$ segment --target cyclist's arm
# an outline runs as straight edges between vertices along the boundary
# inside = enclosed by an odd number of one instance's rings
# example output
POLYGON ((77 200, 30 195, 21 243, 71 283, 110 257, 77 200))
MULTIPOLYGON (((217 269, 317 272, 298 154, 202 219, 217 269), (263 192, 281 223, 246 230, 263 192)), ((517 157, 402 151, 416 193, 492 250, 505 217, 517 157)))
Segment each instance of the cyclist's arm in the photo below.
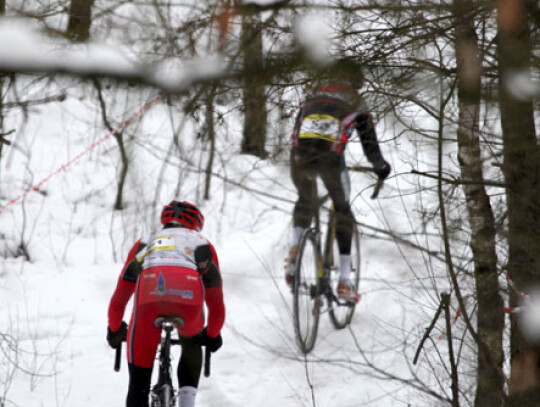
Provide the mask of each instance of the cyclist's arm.
POLYGON ((384 165, 385 161, 380 150, 372 117, 369 112, 364 112, 357 115, 355 127, 360 138, 360 139, 364 153, 369 162, 375 167, 384 165))
POLYGON ((113 331, 120 329, 126 306, 134 292, 136 279, 138 275, 140 265, 139 265, 134 256, 145 246, 139 239, 131 249, 118 279, 117 284, 109 305, 108 312, 108 322, 109 328, 113 331))
POLYGON ((298 112, 296 117, 294 126, 293 130, 291 134, 291 141, 293 145, 296 145, 298 141, 298 137, 300 130, 303 117, 303 107, 301 107, 298 112))
POLYGON ((205 287, 205 301, 208 311, 207 335, 214 338, 218 336, 223 326, 225 319, 225 308, 223 298, 222 281, 217 254, 212 244, 209 245, 212 251, 212 261, 210 267, 202 275, 203 283, 205 287))

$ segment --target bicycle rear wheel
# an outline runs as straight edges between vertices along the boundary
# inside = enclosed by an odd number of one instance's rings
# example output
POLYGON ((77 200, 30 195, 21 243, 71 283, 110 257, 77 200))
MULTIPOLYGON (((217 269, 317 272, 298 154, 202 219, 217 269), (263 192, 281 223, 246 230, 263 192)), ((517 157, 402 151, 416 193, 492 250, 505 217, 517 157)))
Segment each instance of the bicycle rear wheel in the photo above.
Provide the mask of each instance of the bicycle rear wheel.
POLYGON ((168 384, 164 384, 158 388, 154 388, 151 393, 151 407, 175 407, 176 403, 176 397, 174 393, 174 390, 172 386, 168 384))
MULTIPOLYGON (((339 252, 336 238, 334 241, 331 255, 328 260, 331 265, 330 270, 330 282, 333 299, 329 301, 329 315, 333 324, 336 329, 343 329, 351 322, 356 306, 356 302, 348 302, 341 300, 337 297, 337 290, 340 276, 339 252)), ((354 288, 356 294, 358 291, 360 280, 360 236, 357 228, 354 227, 351 248, 351 282, 354 288)))
POLYGON ((302 235, 295 264, 294 286, 293 293, 293 314, 296 342, 303 353, 308 353, 313 349, 316 339, 319 320, 321 303, 319 293, 319 280, 318 276, 322 273, 322 257, 318 248, 316 235, 314 229, 306 229, 302 235))

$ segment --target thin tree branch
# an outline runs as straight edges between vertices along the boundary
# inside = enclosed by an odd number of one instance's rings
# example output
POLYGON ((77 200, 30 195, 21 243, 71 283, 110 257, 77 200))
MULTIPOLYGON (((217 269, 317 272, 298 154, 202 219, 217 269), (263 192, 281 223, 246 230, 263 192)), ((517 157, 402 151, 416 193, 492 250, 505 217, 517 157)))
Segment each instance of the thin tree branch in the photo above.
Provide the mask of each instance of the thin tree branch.
POLYGON ((437 321, 440 315, 445 304, 444 302, 448 300, 448 295, 444 293, 441 296, 441 300, 438 308, 434 316, 432 321, 426 330, 420 342, 414 357, 413 362, 414 366, 416 364, 420 353, 426 340, 427 340, 437 321))
POLYGON ((420 175, 424 177, 430 178, 432 179, 439 180, 439 179, 443 182, 454 185, 484 185, 503 188, 507 188, 507 184, 493 181, 489 181, 483 180, 482 182, 472 181, 467 181, 457 178, 453 179, 442 177, 440 179, 438 175, 433 175, 428 173, 415 170, 411 170, 410 174, 420 175))

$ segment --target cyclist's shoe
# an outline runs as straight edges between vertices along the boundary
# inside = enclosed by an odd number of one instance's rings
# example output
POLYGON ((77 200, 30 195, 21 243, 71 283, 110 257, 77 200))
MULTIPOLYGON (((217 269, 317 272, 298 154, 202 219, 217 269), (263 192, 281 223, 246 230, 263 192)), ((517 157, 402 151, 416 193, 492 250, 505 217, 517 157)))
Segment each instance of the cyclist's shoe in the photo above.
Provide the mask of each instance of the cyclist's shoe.
POLYGON ((298 245, 297 247, 296 245, 291 247, 289 254, 286 260, 285 269, 285 280, 287 284, 291 289, 291 291, 294 287, 294 266, 298 252, 298 245))
POLYGON ((360 299, 360 295, 356 293, 353 286, 351 282, 344 281, 340 281, 338 285, 338 289, 337 290, 339 298, 348 302, 357 303, 358 303, 360 299))

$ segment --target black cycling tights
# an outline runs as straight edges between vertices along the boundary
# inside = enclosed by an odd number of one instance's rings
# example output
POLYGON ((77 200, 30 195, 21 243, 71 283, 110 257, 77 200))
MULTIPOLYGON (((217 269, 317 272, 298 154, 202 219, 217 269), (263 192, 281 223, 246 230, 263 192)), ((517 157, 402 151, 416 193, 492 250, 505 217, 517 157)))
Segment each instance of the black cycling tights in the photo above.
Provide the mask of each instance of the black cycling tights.
MULTIPOLYGON (((182 346, 182 352, 177 372, 179 384, 179 387, 186 386, 198 387, 199 379, 202 366, 202 351, 201 346, 187 340, 182 346)), ((139 367, 129 363, 129 385, 126 403, 126 407, 149 407, 149 397, 152 374, 152 368, 147 368, 139 367)))
POLYGON ((309 151, 304 154, 292 154, 291 167, 291 174, 293 182, 298 192, 298 198, 294 208, 293 217, 293 226, 309 228, 313 217, 313 198, 316 194, 316 177, 320 176, 333 202, 336 216, 336 236, 340 254, 350 254, 352 237, 355 221, 350 207, 349 198, 350 181, 345 168, 343 157, 332 153, 317 156, 315 152, 309 151))
POLYGON ((198 387, 202 365, 202 349, 200 345, 196 344, 189 340, 185 340, 182 344, 182 352, 177 372, 178 377, 179 387, 187 386, 198 387))
POLYGON ((131 363, 128 364, 129 370, 129 383, 126 403, 126 407, 149 407, 149 395, 152 372, 152 368, 145 368, 136 366, 131 363))

